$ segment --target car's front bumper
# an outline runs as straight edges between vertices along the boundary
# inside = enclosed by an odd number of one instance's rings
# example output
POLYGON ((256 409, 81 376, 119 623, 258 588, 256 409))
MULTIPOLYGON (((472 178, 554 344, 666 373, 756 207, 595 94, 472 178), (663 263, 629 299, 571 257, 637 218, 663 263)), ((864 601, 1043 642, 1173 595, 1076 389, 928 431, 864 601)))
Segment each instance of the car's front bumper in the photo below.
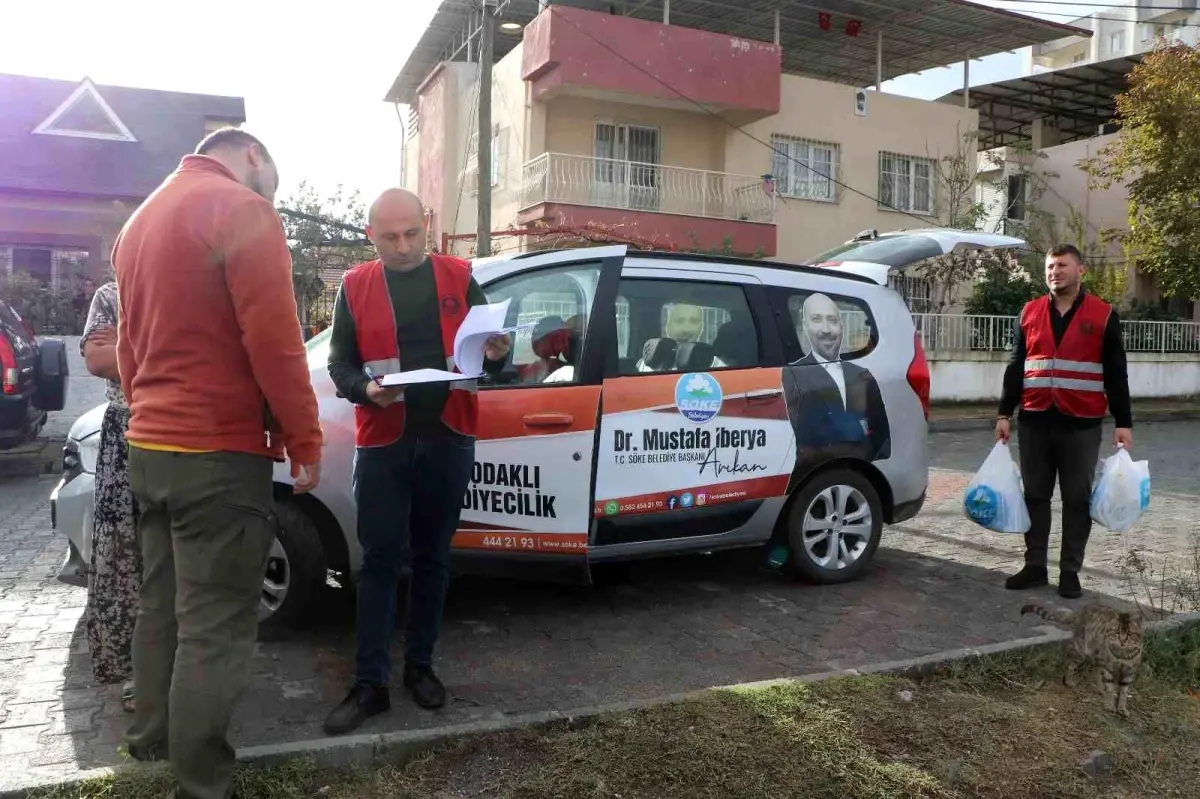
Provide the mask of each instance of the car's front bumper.
POLYGON ((59 580, 68 584, 86 587, 90 570, 91 546, 93 531, 94 491, 94 475, 83 471, 70 479, 64 477, 53 491, 50 498, 52 523, 55 530, 65 534, 69 544, 68 551, 58 576, 59 580))

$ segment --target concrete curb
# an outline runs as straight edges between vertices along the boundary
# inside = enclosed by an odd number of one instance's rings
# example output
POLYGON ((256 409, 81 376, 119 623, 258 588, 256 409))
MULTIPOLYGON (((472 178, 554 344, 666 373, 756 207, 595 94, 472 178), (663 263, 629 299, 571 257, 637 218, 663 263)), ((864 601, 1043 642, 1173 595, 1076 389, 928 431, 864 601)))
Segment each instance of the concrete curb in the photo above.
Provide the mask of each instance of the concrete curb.
MULTIPOLYGON (((928 427, 930 433, 980 430, 990 430, 994 428, 996 420, 995 415, 990 416, 953 419, 933 419, 929 422, 928 427)), ((1180 421, 1188 421, 1200 419, 1200 408, 1192 408, 1170 409, 1138 413, 1135 406, 1135 424, 1180 421)))
MULTIPOLYGON (((554 710, 500 717, 489 720, 417 730, 315 739, 242 748, 236 752, 239 763, 256 767, 267 767, 298 758, 310 758, 318 767, 333 768, 368 764, 384 756, 398 766, 427 750, 466 736, 498 733, 559 722, 571 724, 605 715, 646 709, 696 699, 716 691, 761 689, 793 683, 814 683, 841 677, 889 674, 906 677, 927 677, 948 664, 998 655, 1042 649, 1070 639, 1070 633, 1044 624, 1034 629, 1044 631, 1041 635, 993 644, 950 650, 926 656, 762 681, 720 686, 647 699, 582 707, 566 711, 554 710)), ((1200 611, 1177 615, 1148 624, 1146 629, 1158 632, 1200 623, 1200 611)), ((163 768, 164 764, 137 765, 91 770, 63 784, 69 786, 94 778, 111 775, 127 768, 163 768)), ((0 791, 0 799, 25 799, 34 788, 0 791)))

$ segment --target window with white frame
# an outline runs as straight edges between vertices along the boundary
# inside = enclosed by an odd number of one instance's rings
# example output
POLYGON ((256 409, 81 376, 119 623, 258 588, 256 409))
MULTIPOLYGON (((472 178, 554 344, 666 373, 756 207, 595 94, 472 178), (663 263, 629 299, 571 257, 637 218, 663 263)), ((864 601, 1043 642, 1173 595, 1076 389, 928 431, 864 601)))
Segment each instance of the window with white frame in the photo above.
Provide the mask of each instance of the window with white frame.
POLYGON ((827 201, 836 201, 836 184, 839 148, 837 144, 775 134, 772 138, 773 155, 772 168, 776 190, 782 196, 827 201))
POLYGON ((1124 52, 1124 31, 1119 31, 1110 34, 1109 41, 1109 54, 1119 54, 1124 52))
POLYGON ((934 209, 934 185, 935 165, 932 159, 885 152, 879 152, 879 205, 882 209, 921 213, 932 213, 934 209))
POLYGON ((1074 55, 1072 59, 1072 64, 1079 64, 1083 62, 1086 58, 1086 53, 1079 53, 1074 55))

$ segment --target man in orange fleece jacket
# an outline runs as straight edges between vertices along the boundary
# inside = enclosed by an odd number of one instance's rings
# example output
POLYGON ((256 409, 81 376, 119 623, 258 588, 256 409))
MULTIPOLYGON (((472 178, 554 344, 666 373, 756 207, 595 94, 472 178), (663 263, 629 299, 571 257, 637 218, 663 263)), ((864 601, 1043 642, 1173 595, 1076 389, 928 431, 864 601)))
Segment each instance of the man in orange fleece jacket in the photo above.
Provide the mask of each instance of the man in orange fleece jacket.
POLYGON ((272 463, 288 454, 297 492, 310 491, 318 483, 323 439, 299 328, 291 277, 291 261, 282 225, 272 202, 279 181, 275 166, 261 141, 230 127, 210 134, 136 211, 120 233, 112 255, 119 286, 118 369, 132 413, 128 430, 130 483, 141 510, 138 531, 145 567, 133 642, 136 717, 127 735, 131 755, 142 760, 169 757, 179 782, 178 799, 227 799, 232 793, 234 754, 225 737, 231 710, 246 681, 257 628, 256 609, 267 559, 275 534, 272 463))

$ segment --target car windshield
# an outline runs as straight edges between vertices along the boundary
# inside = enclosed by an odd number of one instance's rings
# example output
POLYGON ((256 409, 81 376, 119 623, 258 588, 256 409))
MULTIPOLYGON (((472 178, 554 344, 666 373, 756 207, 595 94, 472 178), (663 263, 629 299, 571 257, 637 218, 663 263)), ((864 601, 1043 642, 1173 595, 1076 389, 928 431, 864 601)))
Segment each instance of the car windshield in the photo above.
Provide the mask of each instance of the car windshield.
POLYGON ((827 251, 805 262, 805 265, 814 265, 831 261, 855 261, 881 264, 892 267, 900 267, 944 254, 941 245, 931 237, 912 234, 904 234, 850 242, 827 251))

